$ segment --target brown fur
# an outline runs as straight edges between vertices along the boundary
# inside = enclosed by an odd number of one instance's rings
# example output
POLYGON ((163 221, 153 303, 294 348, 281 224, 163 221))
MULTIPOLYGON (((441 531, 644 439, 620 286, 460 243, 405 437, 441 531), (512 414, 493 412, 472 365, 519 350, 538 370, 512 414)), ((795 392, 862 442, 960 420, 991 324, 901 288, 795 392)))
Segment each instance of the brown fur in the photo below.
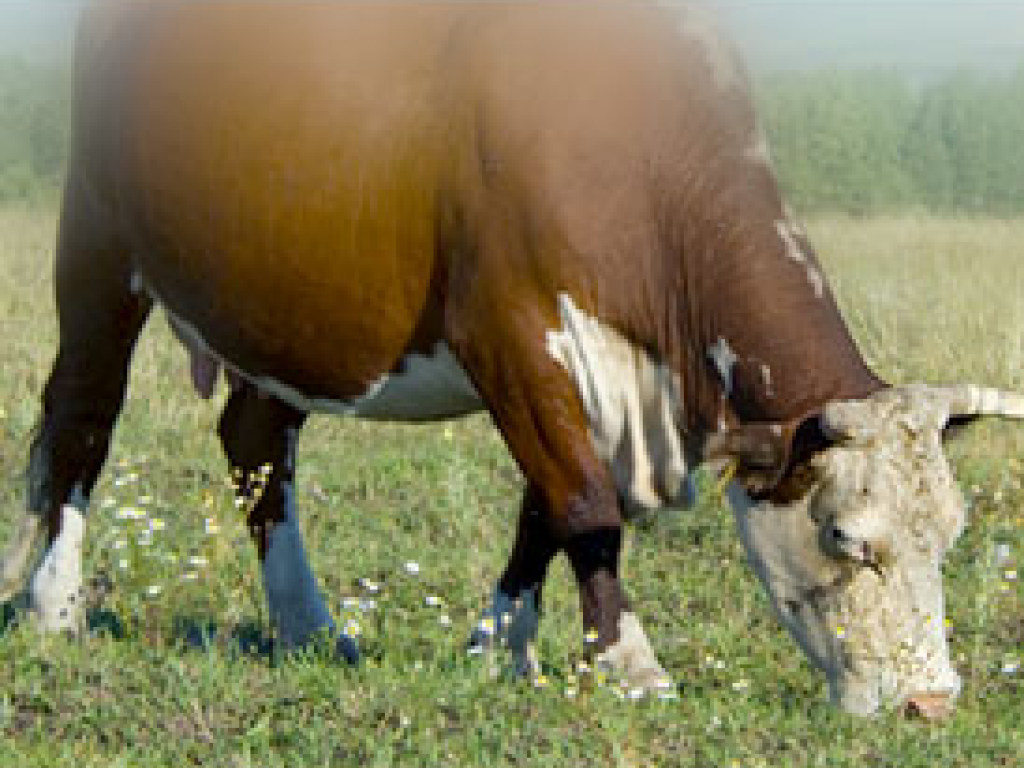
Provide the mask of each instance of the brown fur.
MULTIPOLYGON (((104 278, 60 299, 62 315, 129 305, 124 329, 89 321, 62 327, 62 354, 88 354, 88 370, 113 381, 106 405, 117 410, 120 378, 147 302, 127 297, 128 276, 137 273, 148 292, 195 328, 216 352, 250 377, 270 377, 308 396, 348 402, 402 363, 403 356, 447 343, 481 395, 545 514, 544 536, 523 532, 509 579, 530 559, 530 537, 546 564, 553 546, 567 548, 580 581, 586 623, 601 629, 601 647, 614 641, 624 598, 616 575, 621 514, 608 468, 594 453, 575 385, 545 348, 545 334, 556 326, 559 293, 678 372, 689 444, 699 444, 722 423, 742 435, 745 424, 782 425, 786 440, 829 399, 862 397, 882 386, 859 357, 829 292, 816 296, 804 267, 788 258, 775 226, 786 217, 771 169, 749 158, 759 135, 749 96, 741 83, 724 91, 709 68, 707 51, 678 31, 676 12, 639 3, 200 3, 102 2, 85 21, 80 47, 75 141, 57 272, 101 273, 104 278), (728 399, 707 351, 723 337, 739 355, 728 399), (761 365, 772 370, 771 392, 760 379, 761 365)), ((784 443, 769 476, 777 481, 792 451, 784 443)), ((82 401, 94 387, 68 381, 68 395, 82 401)), ((67 420, 48 427, 63 434, 77 423, 67 420)), ((254 424, 269 446, 278 438, 254 424)))

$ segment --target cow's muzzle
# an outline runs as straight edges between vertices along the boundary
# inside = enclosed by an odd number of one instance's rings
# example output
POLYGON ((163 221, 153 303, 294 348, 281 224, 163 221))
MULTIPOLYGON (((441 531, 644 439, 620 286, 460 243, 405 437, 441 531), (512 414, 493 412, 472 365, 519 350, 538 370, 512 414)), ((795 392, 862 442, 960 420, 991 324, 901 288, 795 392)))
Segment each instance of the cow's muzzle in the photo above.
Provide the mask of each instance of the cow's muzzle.
POLYGON ((940 692, 913 695, 908 698, 903 707, 903 713, 907 718, 935 721, 941 720, 950 716, 954 710, 955 697, 948 693, 940 692))

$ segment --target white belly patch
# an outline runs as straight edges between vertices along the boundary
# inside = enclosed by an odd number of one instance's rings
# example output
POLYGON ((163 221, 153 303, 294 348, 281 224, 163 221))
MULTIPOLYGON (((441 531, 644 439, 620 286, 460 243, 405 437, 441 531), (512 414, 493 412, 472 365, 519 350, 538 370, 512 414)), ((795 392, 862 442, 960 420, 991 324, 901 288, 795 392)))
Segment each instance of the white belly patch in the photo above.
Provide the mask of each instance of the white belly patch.
POLYGON ((274 378, 249 374, 225 359, 209 346, 195 327, 168 311, 169 322, 192 356, 201 355, 217 362, 263 391, 305 412, 325 413, 381 420, 412 421, 450 418, 482 410, 483 403, 468 376, 444 342, 437 342, 430 355, 411 353, 402 359, 396 373, 383 374, 360 395, 347 401, 307 396, 285 383, 274 378))
POLYGON ((688 478, 688 469, 680 437, 681 395, 677 378, 667 365, 658 362, 642 349, 637 348, 616 331, 578 309, 569 295, 562 293, 557 300, 563 329, 548 331, 547 350, 570 373, 588 417, 591 436, 599 457, 608 462, 618 490, 629 512, 657 509, 692 501, 692 490, 688 478))

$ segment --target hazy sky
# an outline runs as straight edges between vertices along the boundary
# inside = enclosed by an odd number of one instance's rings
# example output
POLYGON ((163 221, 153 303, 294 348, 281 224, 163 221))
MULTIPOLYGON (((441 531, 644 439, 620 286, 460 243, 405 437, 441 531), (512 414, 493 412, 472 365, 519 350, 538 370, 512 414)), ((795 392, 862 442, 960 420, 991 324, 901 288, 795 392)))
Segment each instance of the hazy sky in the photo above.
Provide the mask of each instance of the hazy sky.
MULTIPOLYGON (((961 65, 1001 69, 1024 63, 1024 0, 766 0, 703 0, 707 4, 719 7, 727 25, 756 68, 903 65, 924 71, 939 70, 961 65)), ((0 0, 0 51, 54 52, 67 49, 77 0, 0 0)))

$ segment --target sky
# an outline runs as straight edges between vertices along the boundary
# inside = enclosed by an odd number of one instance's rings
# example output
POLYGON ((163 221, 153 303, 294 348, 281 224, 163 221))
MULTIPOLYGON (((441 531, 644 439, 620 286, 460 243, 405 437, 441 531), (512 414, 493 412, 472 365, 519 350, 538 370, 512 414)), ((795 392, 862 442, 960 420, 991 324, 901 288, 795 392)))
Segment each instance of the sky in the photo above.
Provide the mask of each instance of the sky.
MULTIPOLYGON (((1024 64, 1024 0, 698 0, 719 10, 725 27, 737 41, 755 70, 803 69, 826 67, 902 67, 925 73, 965 66, 999 70, 1024 64)), ((37 56, 52 56, 68 49, 78 0, 0 0, 0 52, 15 52, 37 56)))

